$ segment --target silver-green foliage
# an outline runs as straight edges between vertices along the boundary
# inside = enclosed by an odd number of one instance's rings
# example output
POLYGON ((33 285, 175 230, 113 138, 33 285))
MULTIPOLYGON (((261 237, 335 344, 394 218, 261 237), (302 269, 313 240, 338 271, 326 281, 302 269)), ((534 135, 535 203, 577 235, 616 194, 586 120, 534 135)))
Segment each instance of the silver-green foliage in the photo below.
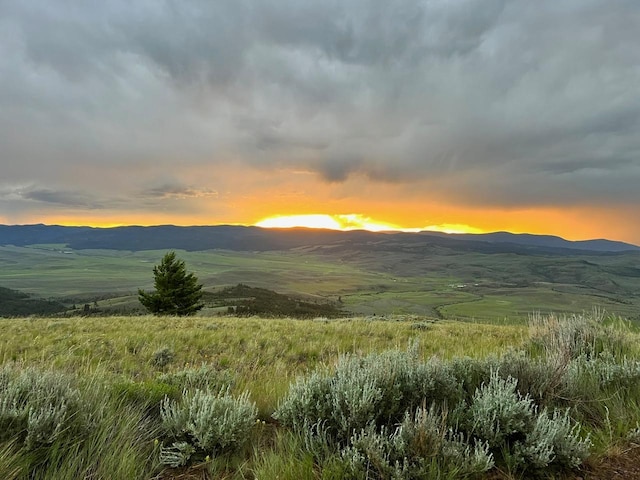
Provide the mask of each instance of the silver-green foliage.
POLYGON ((531 428, 535 413, 532 400, 527 396, 523 397, 516 389, 517 381, 510 377, 503 379, 494 371, 491 375, 489 382, 477 389, 469 408, 470 430, 474 435, 487 441, 492 448, 499 447, 512 437, 522 434, 531 428))
POLYGON ((378 430, 370 426, 353 435, 349 445, 341 450, 341 458, 345 471, 351 478, 382 479, 413 479, 432 478, 437 471, 438 477, 462 478, 487 471, 494 466, 493 456, 484 442, 476 441, 471 445, 461 433, 456 434, 446 424, 445 418, 433 407, 428 410, 419 407, 413 414, 407 412, 401 424, 392 432, 384 425, 378 430))
POLYGON ((519 442, 514 445, 514 450, 517 457, 522 458, 524 465, 532 466, 538 468, 544 468, 551 464, 556 464, 564 467, 573 468, 579 467, 588 456, 591 446, 591 442, 588 435, 582 439, 580 432, 580 424, 572 420, 568 410, 563 411, 555 410, 551 415, 544 409, 536 416, 534 425, 527 435, 524 442, 519 442))
POLYGON ((182 458, 181 462, 186 463, 193 452, 199 452, 211 456, 236 449, 244 443, 256 421, 257 410, 254 403, 250 401, 246 392, 238 397, 232 396, 227 389, 216 394, 205 390, 186 391, 180 401, 174 401, 166 397, 161 406, 161 417, 163 426, 171 445, 162 449, 161 460, 176 463, 178 457, 182 458), (193 450, 184 446, 184 441, 192 446, 193 450))
POLYGON ((343 463, 353 478, 411 478, 416 470, 427 476, 430 468, 443 468, 463 474, 480 471, 495 461, 521 471, 551 467, 576 468, 588 457, 591 444, 590 439, 581 435, 582 426, 575 418, 594 426, 602 424, 607 407, 593 407, 595 398, 602 405, 613 395, 635 395, 640 377, 640 363, 628 360, 615 345, 619 335, 597 320, 572 316, 568 325, 553 319, 541 321, 534 328, 534 341, 524 350, 511 350, 501 356, 482 359, 460 358, 445 362, 435 359, 420 361, 415 347, 406 352, 393 351, 360 357, 351 354, 341 357, 334 371, 322 368, 294 383, 274 414, 280 422, 299 432, 316 458, 328 458, 328 450, 339 451, 343 463))
POLYGON ((309 377, 298 379, 291 387, 289 393, 280 403, 273 416, 291 428, 306 429, 317 424, 323 424, 323 431, 340 444, 347 443, 353 434, 371 425, 377 426, 390 425, 400 422, 407 410, 414 409, 423 403, 448 402, 454 404, 460 400, 462 393, 461 385, 452 374, 448 365, 434 359, 428 362, 421 362, 414 347, 405 353, 397 350, 361 357, 350 355, 342 356, 334 372, 323 369, 313 372, 309 377))
POLYGON ((550 414, 545 408, 540 412, 530 397, 521 395, 516 389, 517 381, 511 377, 503 378, 493 371, 489 382, 478 389, 468 410, 470 433, 475 437, 487 442, 493 452, 506 452, 514 466, 521 469, 544 468, 552 464, 569 468, 576 468, 587 458, 591 444, 589 437, 580 438, 580 424, 572 420, 567 409, 563 412, 556 410, 550 414))
POLYGON ((189 461, 191 457, 197 450, 189 443, 185 441, 172 442, 172 445, 161 449, 159 457, 161 463, 174 468, 185 466, 189 461))
POLYGON ((12 365, 6 365, 0 368, 0 440, 19 440, 29 450, 50 444, 65 435, 72 436, 85 432, 90 425, 90 416, 79 392, 69 377, 58 373, 37 370, 32 368, 22 368, 12 365))
POLYGON ((154 352, 152 357, 151 362, 154 366, 159 368, 163 368, 170 364, 174 360, 175 354, 171 348, 167 347, 162 347, 154 352))
POLYGON ((534 314, 530 316, 529 323, 532 333, 532 346, 536 347, 542 351, 550 363, 563 364, 582 355, 592 358, 604 352, 608 352, 622 357, 626 349, 628 340, 625 336, 623 329, 618 328, 614 325, 605 321, 609 320, 603 311, 595 310, 588 314, 564 316, 534 314))

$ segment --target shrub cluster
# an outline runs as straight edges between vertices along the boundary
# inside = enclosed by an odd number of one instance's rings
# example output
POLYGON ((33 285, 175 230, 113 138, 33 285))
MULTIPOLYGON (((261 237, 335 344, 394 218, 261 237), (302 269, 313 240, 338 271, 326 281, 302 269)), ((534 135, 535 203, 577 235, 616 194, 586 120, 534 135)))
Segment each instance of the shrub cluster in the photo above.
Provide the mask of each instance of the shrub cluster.
POLYGON ((475 440, 472 445, 461 433, 456 434, 453 429, 447 427, 445 418, 432 406, 429 410, 419 407, 414 414, 407 412, 401 424, 392 433, 385 425, 376 430, 372 425, 353 434, 347 447, 342 449, 340 456, 343 477, 357 479, 387 478, 400 479, 438 478, 447 474, 453 478, 485 472, 494 466, 494 460, 486 442, 475 440))
POLYGON ((421 361, 414 346, 407 352, 394 351, 362 357, 352 355, 342 356, 334 370, 319 369, 294 383, 274 414, 277 420, 306 437, 309 449, 315 453, 338 455, 344 478, 424 478, 434 471, 447 472, 453 477, 462 477, 491 469, 495 462, 511 471, 532 472, 547 468, 568 469, 579 467, 589 454, 591 440, 585 429, 601 426, 608 418, 606 399, 626 394, 636 396, 640 377, 640 362, 627 360, 620 331, 606 326, 598 316, 574 316, 565 319, 534 317, 532 340, 523 348, 481 360, 462 358, 446 362, 435 359, 421 361))
POLYGON ((90 416, 79 392, 72 383, 71 379, 65 375, 28 368, 20 368, 11 364, 0 367, 0 441, 15 439, 22 443, 27 450, 31 450, 48 445, 63 437, 72 438, 85 432, 90 425, 90 416))
POLYGON ((452 375, 452 368, 436 359, 421 363, 415 345, 406 352, 394 351, 375 353, 365 357, 350 355, 341 357, 335 371, 317 370, 307 378, 300 378, 291 386, 289 394, 280 404, 273 416, 279 421, 301 431, 307 431, 311 426, 322 424, 324 432, 332 442, 342 445, 348 443, 354 431, 359 431, 372 425, 376 427, 395 424, 401 422, 407 410, 416 408, 423 403, 456 403, 462 394, 461 386, 452 375))
POLYGON ((186 465, 194 455, 204 458, 235 450, 244 443, 256 422, 257 410, 254 404, 250 402, 246 392, 238 397, 233 397, 228 390, 222 390, 216 394, 209 391, 198 389, 194 391, 185 391, 183 398, 177 402, 166 397, 161 406, 162 423, 167 437, 171 442, 171 446, 163 446, 160 453, 160 462, 174 467, 186 465))

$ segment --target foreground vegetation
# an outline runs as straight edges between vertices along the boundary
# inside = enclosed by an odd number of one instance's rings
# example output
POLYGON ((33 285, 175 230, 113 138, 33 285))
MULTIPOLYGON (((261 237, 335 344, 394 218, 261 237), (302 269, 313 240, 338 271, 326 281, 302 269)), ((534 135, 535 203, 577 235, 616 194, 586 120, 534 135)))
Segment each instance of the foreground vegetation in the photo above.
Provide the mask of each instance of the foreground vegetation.
POLYGON ((594 312, 588 316, 533 316, 529 326, 438 322, 422 317, 296 320, 247 318, 175 318, 131 317, 4 320, 0 351, 0 478, 103 479, 187 478, 274 479, 471 478, 488 474, 509 478, 564 476, 577 468, 588 479, 589 465, 607 452, 640 437, 640 385, 639 336, 627 323, 594 312))

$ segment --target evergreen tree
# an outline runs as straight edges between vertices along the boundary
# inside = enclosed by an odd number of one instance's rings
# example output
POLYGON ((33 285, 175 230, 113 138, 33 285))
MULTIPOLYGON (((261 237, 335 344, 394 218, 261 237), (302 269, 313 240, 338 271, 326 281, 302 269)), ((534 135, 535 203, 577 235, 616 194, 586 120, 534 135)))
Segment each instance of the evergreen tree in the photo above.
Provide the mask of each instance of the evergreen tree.
POLYGON ((148 311, 157 315, 169 315, 186 316, 194 314, 204 306, 201 302, 202 292, 202 285, 198 283, 197 277, 192 273, 187 273, 184 261, 177 259, 174 251, 165 254, 159 266, 153 268, 155 292, 146 292, 141 289, 138 290, 139 300, 148 311))

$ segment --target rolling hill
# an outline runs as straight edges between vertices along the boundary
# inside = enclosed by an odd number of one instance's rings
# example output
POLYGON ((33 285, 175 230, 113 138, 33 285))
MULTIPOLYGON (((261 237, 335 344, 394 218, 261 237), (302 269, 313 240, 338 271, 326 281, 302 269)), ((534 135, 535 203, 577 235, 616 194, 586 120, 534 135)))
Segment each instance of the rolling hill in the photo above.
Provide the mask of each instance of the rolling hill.
POLYGON ((0 286, 71 305, 96 302, 102 311, 131 311, 139 307, 136 293, 138 288, 149 289, 152 283, 151 269, 167 250, 176 250, 211 293, 240 283, 319 303, 338 302, 345 311, 362 315, 410 314, 445 319, 471 319, 490 321, 497 318, 524 321, 531 312, 577 313, 597 307, 633 320, 640 320, 640 247, 604 240, 572 242, 555 237, 498 233, 482 235, 449 235, 430 232, 404 233, 299 229, 284 230, 234 226, 188 227, 169 226, 102 228, 31 225, 27 226, 0 226, 0 286))
POLYGON ((607 240, 569 241, 559 237, 501 232, 485 234, 446 234, 434 232, 407 233, 399 232, 340 231, 302 228, 286 229, 270 229, 229 225, 184 227, 169 225, 145 227, 132 226, 105 228, 52 226, 40 225, 0 225, 0 245, 24 246, 38 244, 62 244, 74 249, 102 249, 139 251, 143 250, 176 249, 195 251, 218 249, 241 251, 264 251, 285 250, 306 246, 347 245, 355 246, 374 245, 396 245, 402 243, 414 248, 421 245, 433 245, 459 250, 489 253, 556 254, 564 255, 579 252, 617 253, 640 250, 638 246, 626 243, 607 240))

